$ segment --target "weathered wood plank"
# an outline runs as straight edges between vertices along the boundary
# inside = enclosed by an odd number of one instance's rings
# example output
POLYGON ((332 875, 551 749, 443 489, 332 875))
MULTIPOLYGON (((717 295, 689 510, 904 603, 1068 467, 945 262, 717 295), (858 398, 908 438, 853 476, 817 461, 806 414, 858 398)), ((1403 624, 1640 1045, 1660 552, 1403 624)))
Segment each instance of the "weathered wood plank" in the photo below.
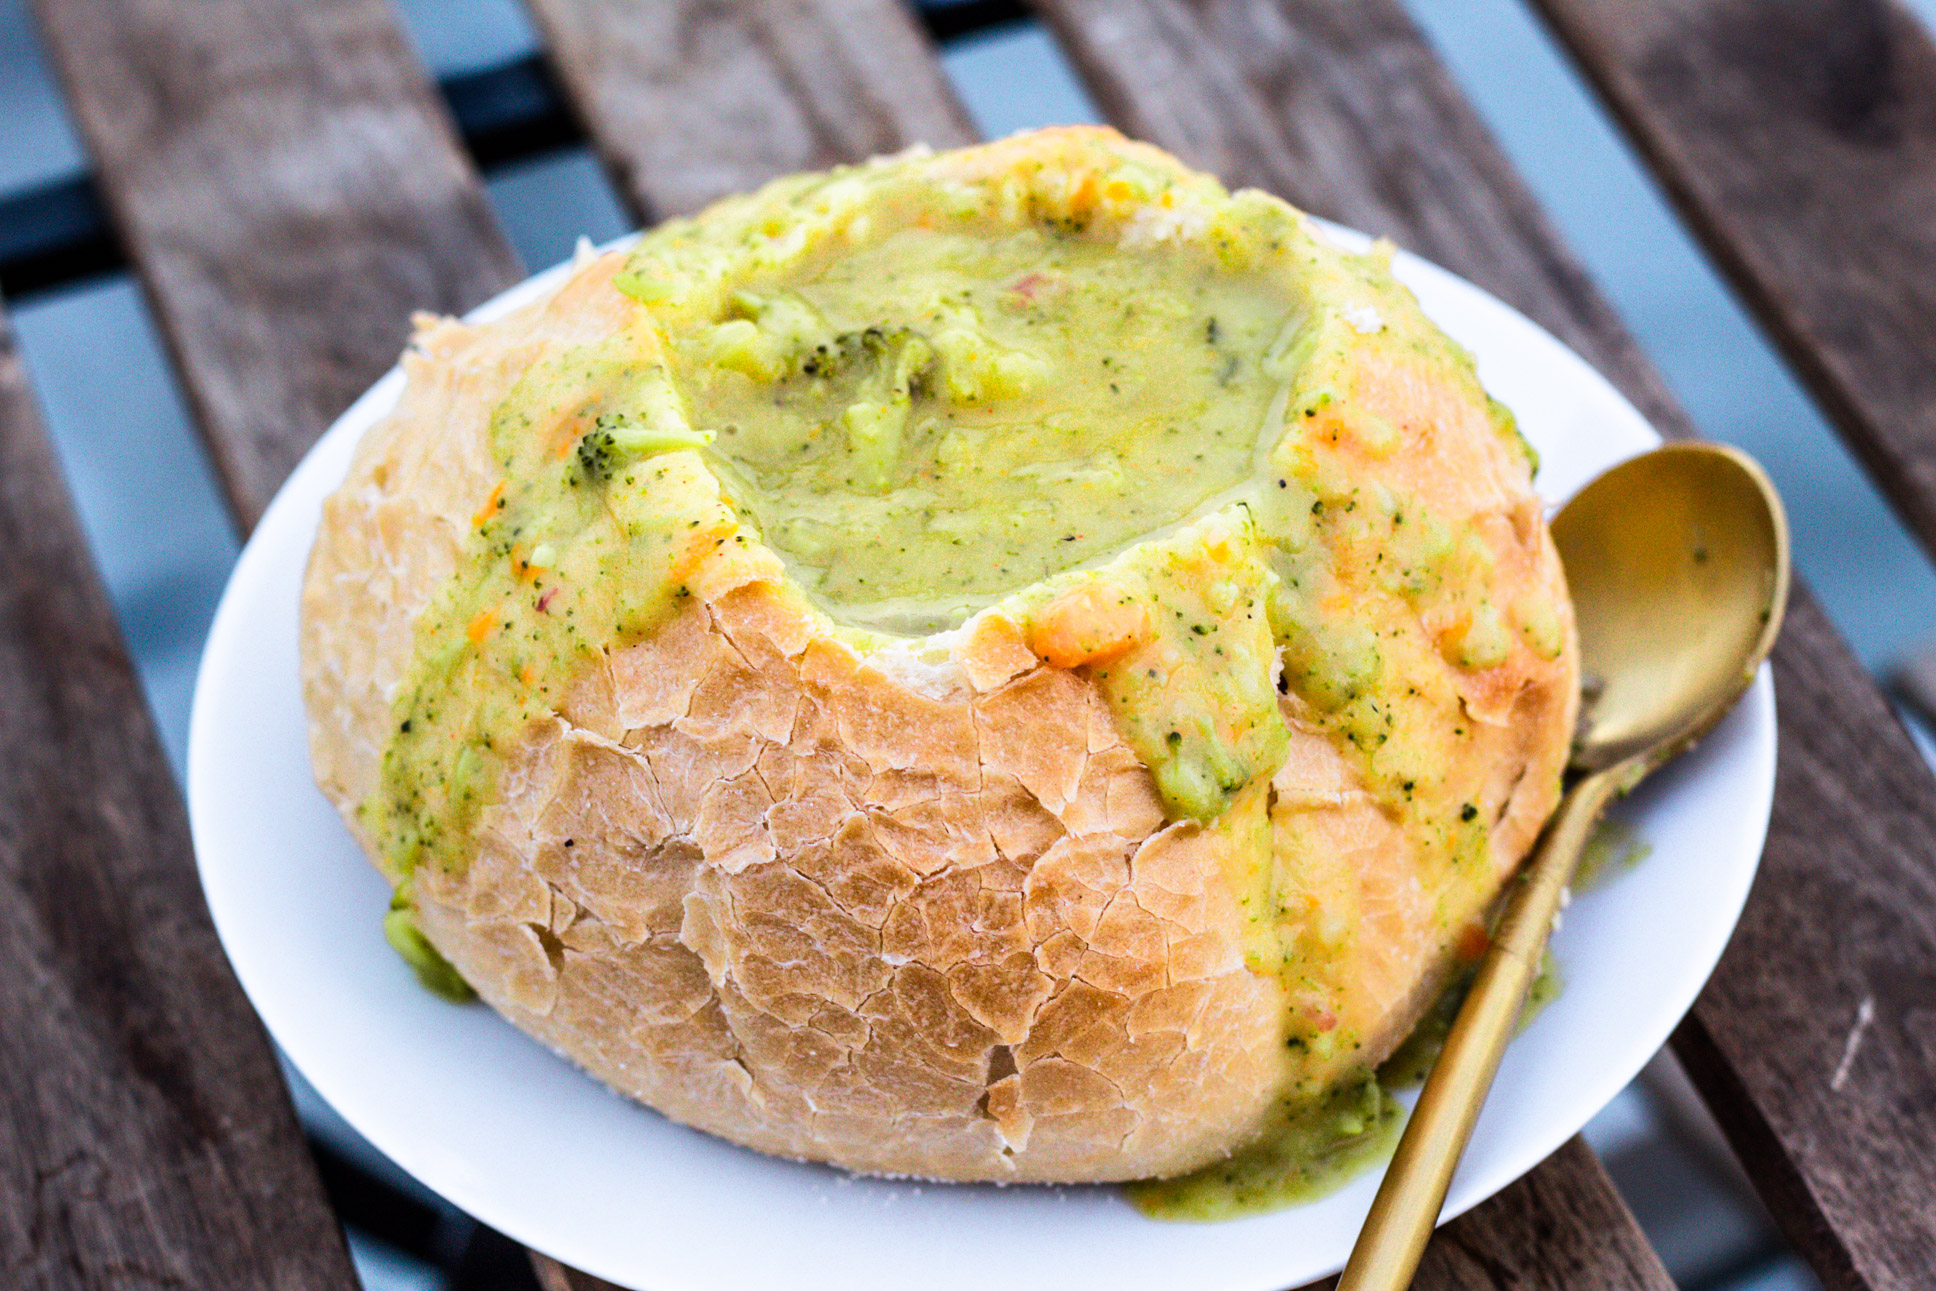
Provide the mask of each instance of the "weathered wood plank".
POLYGON ((621 0, 530 0, 548 38, 554 66, 624 194, 646 221, 690 212, 721 196, 750 189, 776 176, 863 159, 920 141, 941 148, 971 141, 974 132, 912 15, 898 0, 676 0, 644 7, 621 0))
MULTIPOLYGON (((1925 1202, 1936 1189, 1936 1043, 1928 1023, 1936 1003, 1936 784, 1870 681, 1805 590, 1796 592, 1775 662, 1781 701, 1781 777, 1761 876, 1730 949, 1675 1042, 1785 1229, 1833 1286, 1918 1287, 1936 1265, 1936 1213, 1925 1202), (1834 1080, 1860 1018, 1871 1018, 1844 1079, 1834 1080)), ((1312 209, 1393 238, 1509 299, 1594 362, 1670 437, 1694 433, 1685 414, 1554 234, 1456 87, 1393 0, 1336 5, 1317 0, 1145 0, 1132 4, 1056 0, 1048 8, 1098 95, 1121 123, 1239 181, 1269 187, 1312 209)))
MULTIPOLYGON (((1598 1160, 1577 1136, 1561 1147, 1547 1163, 1518 1180, 1490 1202, 1443 1226, 1429 1245, 1414 1280, 1414 1287, 1479 1291, 1484 1288, 1645 1291, 1668 1291, 1674 1285, 1642 1237, 1598 1160)), ((1335 1291, 1336 1277, 1309 1286, 1305 1291, 1335 1291)))
POLYGON ((1817 604, 1793 599, 1775 663, 1782 732, 1774 818, 1760 878, 1728 953, 1675 1040, 1676 1050, 1789 1239, 1811 1260, 1828 1288, 1927 1288, 1936 1263, 1936 993, 1936 793, 1928 770, 1883 699, 1861 679, 1817 604))
MULTIPOLYGON (((521 270, 385 0, 44 0, 39 13, 122 237, 136 262, 241 528, 250 528, 301 454, 348 402, 396 360, 413 308, 457 312, 519 279, 521 270)), ((354 1286, 335 1227, 312 1178, 276 1166, 277 1152, 308 1158, 258 1027, 218 954, 199 901, 178 802, 163 766, 120 813, 133 821, 153 814, 173 831, 146 882, 189 893, 191 931, 209 947, 207 968, 186 955, 174 1008, 209 1000, 207 1026, 246 1027, 255 1049, 236 1058, 216 1044, 155 1051, 197 1097, 183 1104, 199 1133, 227 1116, 265 1162, 195 1164, 209 1188, 232 1191, 248 1232, 215 1226, 170 1193, 172 1164, 129 1153, 128 1167, 164 1233, 190 1228, 211 1254, 183 1241, 178 1286, 214 1284, 229 1260, 245 1270, 234 1286, 354 1286), (200 1090, 212 1070, 222 1082, 219 1100, 200 1090)), ((68 1117, 94 1127, 104 1145, 145 1132, 136 1107, 80 1082, 68 1117)), ((133 977, 111 953, 129 923, 81 910, 105 931, 74 948, 99 956, 96 975, 133 977)), ((94 1185, 84 1172, 48 1178, 41 1205, 85 1208, 94 1185)), ((84 812, 85 777, 75 777, 65 811, 84 812)), ((169 968, 161 952, 137 966, 169 968)), ((62 1273, 58 1286, 96 1281, 62 1273)))
POLYGON ((350 1289, 357 1283, 260 1026, 228 970, 195 882, 186 819, 107 601, 88 557, 3 316, 0 320, 0 570, 0 982, 0 1037, 0 1283, 20 1288, 130 1287, 350 1289))
POLYGON ((552 1258, 534 1252, 531 1257, 534 1272, 543 1291, 624 1291, 614 1284, 560 1263, 552 1258))
POLYGON ((398 355, 412 308, 458 312, 522 276, 438 102, 384 0, 37 0, 36 7, 124 243, 133 254, 232 504, 246 530, 319 432, 398 355))
POLYGON ((1419 1288, 1565 1288, 1570 1291, 1604 1287, 1628 1291, 1666 1291, 1674 1285, 1600 1164, 1583 1140, 1577 1137, 1562 1146, 1540 1168, 1530 1172, 1490 1201, 1443 1227, 1429 1246, 1414 1285, 1419 1288))
POLYGON ((1910 703, 1926 723, 1936 727, 1936 642, 1930 642, 1908 659, 1899 663, 1891 679, 1897 695, 1910 703))
POLYGON ((1916 18, 1894 0, 1539 0, 1538 6, 1604 97, 1697 235, 1914 532, 1936 555, 1936 352, 1928 342, 1936 330, 1936 45, 1916 18))

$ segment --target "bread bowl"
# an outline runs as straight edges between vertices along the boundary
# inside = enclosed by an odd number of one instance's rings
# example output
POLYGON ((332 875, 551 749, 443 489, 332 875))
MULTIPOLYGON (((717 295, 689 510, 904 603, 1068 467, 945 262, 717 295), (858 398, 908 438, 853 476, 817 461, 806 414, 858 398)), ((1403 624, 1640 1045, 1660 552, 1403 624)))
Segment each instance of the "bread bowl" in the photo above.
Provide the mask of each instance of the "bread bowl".
POLYGON ((586 263, 549 299, 487 326, 424 319, 404 363, 410 384, 327 505, 302 594, 303 675, 317 779, 397 891, 396 940, 432 972, 444 961, 508 1019, 625 1094, 748 1147, 870 1171, 949 1179, 1104 1180, 1176 1175, 1253 1139, 1275 1103, 1317 1093, 1374 1062, 1410 1029, 1555 802, 1578 689, 1570 613, 1521 440, 1384 262, 1335 250, 1283 202, 1238 192, 1106 131, 1063 130, 782 181, 586 263))

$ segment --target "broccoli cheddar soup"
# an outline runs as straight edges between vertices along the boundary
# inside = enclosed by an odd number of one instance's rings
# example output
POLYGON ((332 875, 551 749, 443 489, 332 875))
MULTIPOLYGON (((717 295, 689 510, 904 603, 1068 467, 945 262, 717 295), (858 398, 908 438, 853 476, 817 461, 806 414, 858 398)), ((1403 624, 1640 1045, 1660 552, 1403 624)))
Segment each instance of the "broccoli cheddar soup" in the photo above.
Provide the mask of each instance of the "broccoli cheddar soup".
POLYGON ((410 384, 328 506, 304 592, 304 668, 318 778, 395 887, 389 937, 429 982, 469 990, 615 1087, 740 1143, 872 1171, 1012 1181, 1174 1177, 1219 1160, 1229 1178, 1170 1191, 1173 1213, 1223 1213, 1213 1196, 1285 1197, 1385 1143, 1391 1120, 1369 1075, 1480 945, 1487 909, 1556 801, 1577 691, 1571 610, 1515 423, 1390 271, 1390 250, 1341 251, 1283 201, 1219 183, 1104 130, 1063 130, 789 178, 650 231, 630 250, 585 259, 547 299, 489 325, 427 324, 404 362, 410 384))

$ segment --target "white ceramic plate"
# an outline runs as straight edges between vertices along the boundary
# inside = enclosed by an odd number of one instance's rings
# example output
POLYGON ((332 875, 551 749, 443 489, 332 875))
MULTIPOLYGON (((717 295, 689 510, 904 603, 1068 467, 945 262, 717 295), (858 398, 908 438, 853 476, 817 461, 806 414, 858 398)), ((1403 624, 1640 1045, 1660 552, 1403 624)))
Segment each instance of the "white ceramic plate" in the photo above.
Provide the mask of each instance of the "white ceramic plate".
MULTIPOLYGON (((394 370, 345 413, 289 479, 241 554, 202 660, 191 728, 188 793, 201 876, 220 937, 250 999, 297 1067, 352 1125, 408 1172, 480 1220, 573 1266, 646 1291, 711 1291, 784 1285, 796 1291, 986 1291, 1108 1286, 1115 1291, 1274 1291, 1340 1268, 1376 1188, 1375 1172, 1318 1203, 1213 1226, 1150 1222, 1110 1187, 911 1185, 764 1157, 671 1123, 618 1097, 481 1006, 451 1006, 420 988, 380 933, 389 892, 312 782, 298 685, 297 592, 323 499, 344 476, 358 437, 395 402, 403 380, 394 370)), ((1629 1081, 1689 1007, 1730 935, 1756 869, 1771 803, 1775 752, 1773 685, 1764 671, 1746 700, 1697 751, 1659 776, 1620 810, 1652 850, 1642 863, 1574 901, 1554 942, 1565 988, 1513 1044, 1449 1197, 1448 1218, 1492 1195, 1555 1150, 1629 1081)), ((1441 269, 1401 254, 1395 267, 1439 324, 1476 354, 1484 384, 1514 409, 1543 462, 1538 484, 1549 499, 1564 499, 1599 470, 1658 442, 1643 418, 1592 369, 1528 319, 1441 269)), ((477 318, 496 316, 556 286, 561 265, 480 308, 477 318)))

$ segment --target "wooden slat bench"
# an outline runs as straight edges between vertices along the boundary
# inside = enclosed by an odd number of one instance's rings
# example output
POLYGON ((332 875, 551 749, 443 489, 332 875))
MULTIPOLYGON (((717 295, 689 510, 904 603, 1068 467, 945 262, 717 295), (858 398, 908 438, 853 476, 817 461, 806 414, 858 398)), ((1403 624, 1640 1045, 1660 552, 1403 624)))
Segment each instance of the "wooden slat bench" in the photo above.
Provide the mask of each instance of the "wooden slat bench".
MULTIPOLYGON (((1928 553, 1936 552, 1936 42, 1897 0, 1691 0, 1637 5, 1608 0, 1535 0, 1641 150, 1683 215, 1928 553)), ((1830 1286, 1936 1286, 1936 912, 1936 803, 1911 747, 1868 691, 1848 692, 1793 643, 1777 657, 1784 730, 1776 812, 1761 884, 1721 967, 1675 1043, 1777 1218, 1830 1286), (1859 1060, 1833 1081, 1860 1018, 1866 1018, 1859 1060)), ((1828 636, 1811 613, 1810 636, 1828 636)))
POLYGON ((459 313, 519 280, 525 273, 505 241, 477 179, 386 0, 190 0, 156 5, 127 0, 41 0, 36 9, 103 190, 182 378, 237 523, 251 529, 290 470, 348 402, 396 360, 412 308, 459 313))
POLYGON ((0 1279, 14 1288, 185 1287, 350 1291, 356 1284, 345 1245, 319 1185, 267 1039, 227 966, 197 886, 185 813, 104 592, 96 577, 4 318, 0 317, 0 619, 0 1037, 0 1279))
POLYGON ((643 224, 694 211, 713 200, 792 172, 865 159, 921 141, 938 148, 970 143, 976 134, 917 26, 899 0, 775 0, 771 3, 722 5, 705 0, 670 0, 644 8, 621 0, 529 0, 549 40, 552 61, 633 213, 643 224))
MULTIPOLYGON (((0 353, 0 536, 27 558, 0 564, 0 958, 11 971, 0 991, 12 1059, 0 1081, 0 1257, 32 1285, 350 1286, 353 1278, 262 1039, 221 959, 197 895, 180 811, 9 350, 0 353)), ((247 529, 311 441, 395 356, 411 309, 462 310, 522 276, 470 166, 384 0, 35 0, 115 218, 181 371, 239 524, 247 529)), ((1806 592, 1798 593, 1777 662, 1782 742, 1777 807, 1761 880, 1730 952, 1675 1043, 1783 1225, 1832 1287, 1920 1287, 1936 1267, 1936 1067, 1926 1019, 1936 1004, 1936 786, 1874 689, 1806 592), (1863 1000, 1876 1020, 1846 1082, 1829 1087, 1863 1000)), ((1113 122, 1210 169, 1403 243, 1512 301, 1598 365, 1670 436, 1694 431, 1394 0, 1043 0, 1040 7, 1113 122)), ((564 87, 638 217, 656 220, 784 172, 974 136, 917 24, 897 0, 530 0, 564 87)), ((1632 32, 1680 31, 1694 0, 1618 4, 1541 0, 1670 169, 1684 155, 1718 260, 1767 287, 1775 329, 1868 454, 1884 488, 1928 538, 1930 438, 1909 410, 1859 398, 1870 379, 1931 361, 1833 324, 1849 296, 1789 291, 1784 260, 1741 248, 1834 234, 1806 201, 1751 229, 1738 208, 1782 161, 1775 144, 1703 187, 1705 152, 1783 109, 1737 94, 1722 112, 1687 108, 1646 76, 1621 77, 1650 46, 1632 32)), ((1438 1233, 1418 1283, 1427 1288, 1662 1288, 1672 1285, 1592 1154, 1575 1140, 1517 1184, 1438 1233)), ((1931 64, 1893 9, 1850 2, 1903 47, 1904 78, 1931 64)), ((1888 265, 1922 300, 1936 294, 1936 261, 1910 245, 1888 265)), ((602 1285, 540 1258, 539 1276, 553 1288, 602 1285)), ((1781 0, 1735 0, 1728 20, 1770 9, 1781 0)))
POLYGON ((1923 25, 1895 0, 1805 0, 1751 4, 1703 2, 1633 5, 1617 0, 1535 0, 1612 108, 1702 242, 1926 547, 1936 553, 1936 318, 1936 161, 1936 47, 1923 25))

